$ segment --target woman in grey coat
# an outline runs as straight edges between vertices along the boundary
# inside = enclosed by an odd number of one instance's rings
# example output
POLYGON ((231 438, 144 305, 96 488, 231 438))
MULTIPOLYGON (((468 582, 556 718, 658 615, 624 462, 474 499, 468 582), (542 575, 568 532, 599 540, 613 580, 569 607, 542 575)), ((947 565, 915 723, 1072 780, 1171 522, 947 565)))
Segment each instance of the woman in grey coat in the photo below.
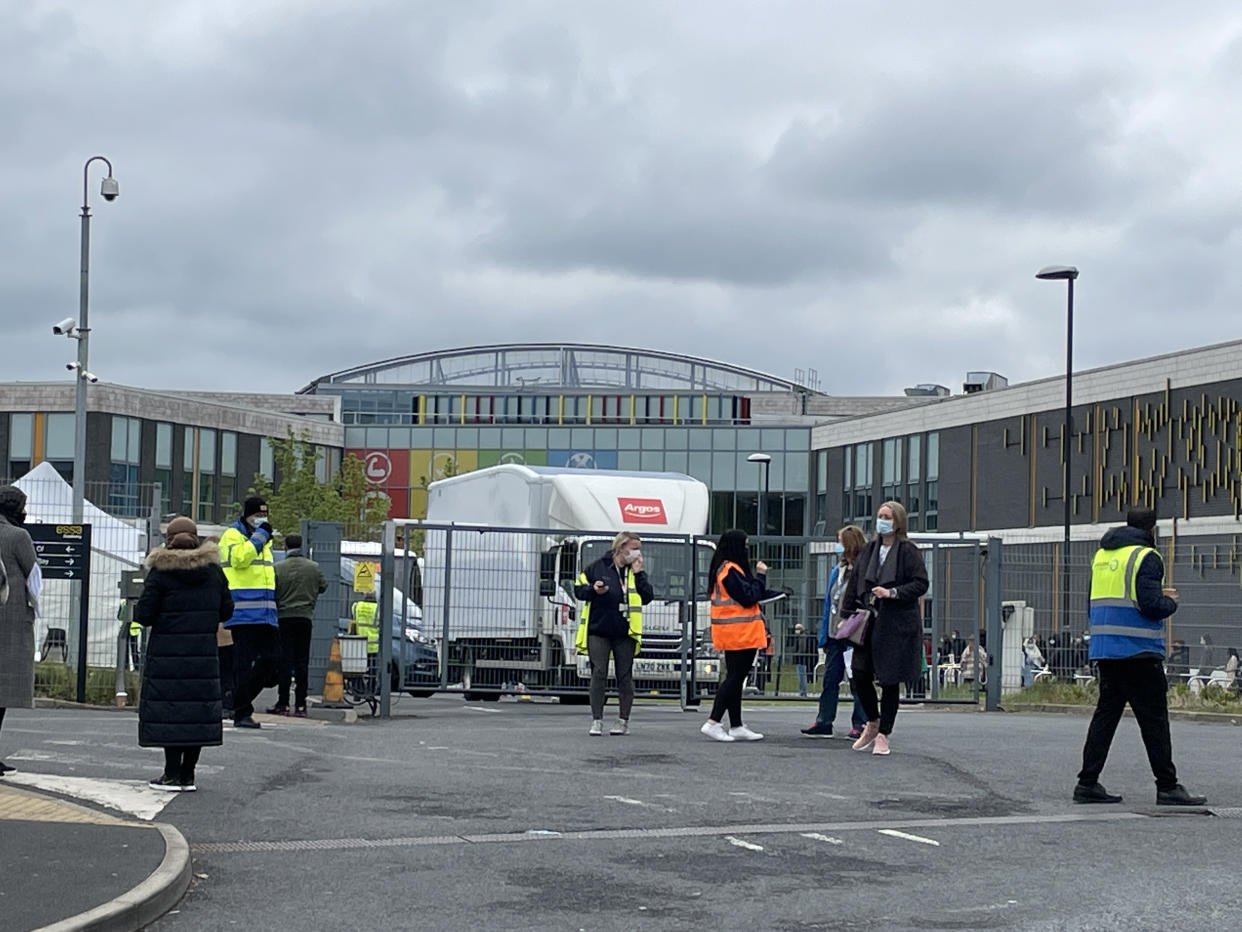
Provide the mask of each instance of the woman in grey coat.
MULTIPOLYGON (((0 606, 0 728, 7 708, 32 708, 34 691, 35 613, 27 592, 26 580, 38 562, 30 534, 21 527, 26 518, 26 495, 14 486, 0 487, 0 555, 9 595, 0 606)), ((15 770, 0 760, 0 775, 15 770)))

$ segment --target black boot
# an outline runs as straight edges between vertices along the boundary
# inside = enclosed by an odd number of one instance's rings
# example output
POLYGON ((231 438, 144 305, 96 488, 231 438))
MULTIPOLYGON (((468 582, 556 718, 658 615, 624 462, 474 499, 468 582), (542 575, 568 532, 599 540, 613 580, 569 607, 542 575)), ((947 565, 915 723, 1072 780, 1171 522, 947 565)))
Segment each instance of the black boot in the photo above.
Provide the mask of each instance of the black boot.
POLYGON ((1099 782, 1090 785, 1076 784, 1072 798, 1075 803, 1094 803, 1109 804, 1122 802, 1123 796, 1110 794, 1099 782))
POLYGON ((1206 802, 1206 796, 1191 795, 1182 784, 1178 784, 1167 790, 1157 790, 1157 805, 1182 806, 1203 806, 1206 802))

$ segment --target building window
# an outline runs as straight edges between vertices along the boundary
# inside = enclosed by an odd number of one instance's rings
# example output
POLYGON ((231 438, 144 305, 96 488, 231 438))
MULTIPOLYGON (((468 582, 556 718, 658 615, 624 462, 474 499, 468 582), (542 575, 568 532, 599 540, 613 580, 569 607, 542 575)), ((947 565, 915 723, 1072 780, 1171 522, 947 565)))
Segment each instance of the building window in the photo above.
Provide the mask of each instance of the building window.
POLYGON ((198 515, 196 520, 200 522, 214 522, 217 503, 216 447, 217 435, 214 429, 199 429, 198 468, 198 515))
POLYGON ((57 469, 66 481, 72 483, 75 440, 75 418, 73 414, 53 413, 45 415, 45 430, 44 459, 57 469))
POLYGON ((927 447, 925 523, 926 530, 931 531, 938 529, 938 485, 939 463, 939 444, 938 431, 927 434, 927 447))
POLYGON ((233 432, 222 432, 220 436, 220 500, 221 508, 230 513, 237 504, 237 434, 233 432))
POLYGON ((130 517, 138 516, 140 509, 138 486, 138 474, 141 450, 141 421, 136 418, 129 418, 114 415, 111 419, 111 450, 109 474, 108 509, 112 514, 130 517))
POLYGON ((902 501, 902 489, 900 484, 902 463, 900 438, 888 438, 882 441, 882 461, 881 465, 882 483, 882 496, 885 501, 902 501))
POLYGON ((181 515, 189 517, 194 516, 196 496, 195 482, 196 472, 195 468, 196 456, 196 431, 189 427, 184 427, 182 431, 183 435, 183 462, 181 515))
POLYGON ((9 442, 7 476, 11 479, 21 478, 33 467, 33 431, 34 415, 29 413, 16 413, 9 416, 9 442))
POLYGON ((872 503, 873 463, 874 447, 872 442, 856 444, 854 448, 852 515, 852 521, 864 531, 869 531, 872 521, 872 503))
POLYGON ((267 480, 269 484, 274 483, 274 455, 269 438, 264 437, 260 439, 259 473, 267 480))
POLYGON ((921 458, 922 436, 917 434, 906 437, 906 494, 905 503, 908 513, 910 530, 920 530, 921 517, 920 484, 921 471, 920 464, 921 458))
POLYGON ((156 430, 154 482, 159 483, 161 496, 160 511, 161 516, 168 515, 171 509, 172 462, 173 450, 173 426, 168 423, 156 423, 156 430))

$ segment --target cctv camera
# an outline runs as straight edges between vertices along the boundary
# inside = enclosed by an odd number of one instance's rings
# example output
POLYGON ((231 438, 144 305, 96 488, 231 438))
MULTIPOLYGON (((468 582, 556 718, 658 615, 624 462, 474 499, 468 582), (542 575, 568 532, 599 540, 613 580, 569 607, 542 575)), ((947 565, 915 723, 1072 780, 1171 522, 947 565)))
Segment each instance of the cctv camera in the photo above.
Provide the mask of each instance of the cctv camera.
POLYGON ((70 371, 78 370, 80 364, 76 362, 71 362, 66 364, 66 369, 70 371))
POLYGON ((93 384, 99 382, 99 377, 88 371, 83 370, 81 373, 81 377, 93 384))
POLYGON ((67 318, 52 327, 53 335, 73 336, 76 329, 76 320, 72 318, 67 318))
POLYGON ((119 186, 115 178, 109 176, 103 179, 101 186, 101 194, 104 199, 108 201, 114 201, 119 195, 119 186))

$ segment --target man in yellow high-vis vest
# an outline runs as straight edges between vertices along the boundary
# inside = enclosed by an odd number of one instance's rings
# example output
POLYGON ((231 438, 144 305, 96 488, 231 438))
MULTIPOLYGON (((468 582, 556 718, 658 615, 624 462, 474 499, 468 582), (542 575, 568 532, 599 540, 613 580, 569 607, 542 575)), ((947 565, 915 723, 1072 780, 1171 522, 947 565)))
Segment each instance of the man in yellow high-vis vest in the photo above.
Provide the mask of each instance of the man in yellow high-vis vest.
POLYGON ((1156 782, 1158 805, 1202 806, 1207 798, 1192 795, 1179 783, 1173 762, 1167 703, 1167 681, 1164 669, 1164 623, 1178 609, 1177 590, 1163 587, 1164 563, 1155 545, 1156 512, 1150 508, 1129 511, 1126 525, 1106 532, 1093 559, 1089 610, 1090 632, 1089 659, 1096 662, 1099 673, 1099 697, 1083 750, 1083 764, 1073 796, 1075 803, 1119 803, 1123 797, 1111 794, 1097 781, 1104 766, 1113 736, 1128 702, 1135 715, 1156 782))

